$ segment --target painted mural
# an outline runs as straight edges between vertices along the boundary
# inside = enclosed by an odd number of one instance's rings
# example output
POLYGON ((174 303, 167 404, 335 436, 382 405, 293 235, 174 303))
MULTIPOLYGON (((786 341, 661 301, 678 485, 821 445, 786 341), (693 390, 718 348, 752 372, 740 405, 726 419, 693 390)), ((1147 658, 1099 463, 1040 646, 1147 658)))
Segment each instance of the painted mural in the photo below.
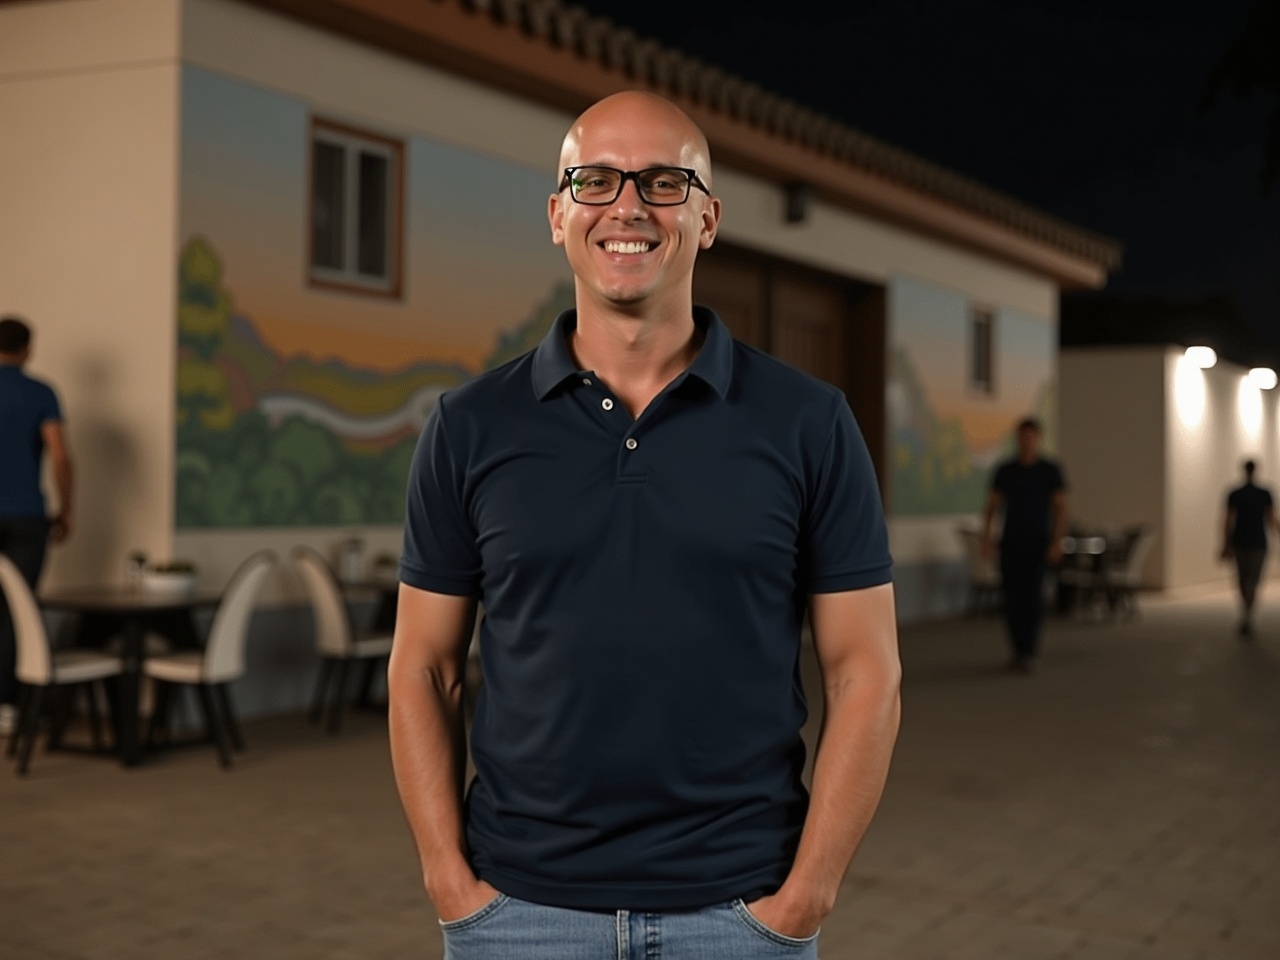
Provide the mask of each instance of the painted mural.
POLYGON ((891 507, 895 516, 970 514, 981 511, 993 466, 1013 450, 1012 428, 1026 415, 1038 416, 1046 426, 1046 450, 1056 449, 1056 382, 1054 374, 1056 330, 1048 321, 1007 310, 996 310, 996 391, 993 396, 976 393, 967 385, 968 302, 962 295, 899 278, 892 287, 890 371, 888 377, 891 507))
POLYGON ((441 393, 536 346, 559 311, 572 305, 572 281, 561 251, 551 244, 545 219, 549 174, 423 138, 406 138, 404 298, 393 300, 319 290, 306 285, 309 109, 299 101, 194 68, 183 73, 182 247, 178 269, 178 347, 176 477, 176 522, 179 529, 398 523, 403 520, 405 483, 417 435, 441 393))

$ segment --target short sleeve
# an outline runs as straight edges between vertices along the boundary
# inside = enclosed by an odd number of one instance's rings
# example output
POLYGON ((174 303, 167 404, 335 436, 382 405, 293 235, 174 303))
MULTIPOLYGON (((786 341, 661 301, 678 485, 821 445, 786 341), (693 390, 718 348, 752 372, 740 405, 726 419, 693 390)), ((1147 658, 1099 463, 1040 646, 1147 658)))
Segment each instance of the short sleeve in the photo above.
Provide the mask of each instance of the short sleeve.
POLYGON ((467 514, 464 495, 464 471, 450 446, 442 397, 428 419, 418 443, 412 463, 407 487, 405 532, 400 574, 401 581, 413 587, 439 593, 462 596, 476 595, 479 591, 481 564, 476 534, 467 514))
POLYGON ((998 466, 992 475, 990 486, 990 490, 1005 493, 1007 485, 1008 471, 1008 466, 1003 464, 998 466))
POLYGON ((38 408, 39 421, 41 425, 51 422, 59 422, 63 419, 57 395, 52 388, 42 384, 43 388, 40 392, 39 409, 38 408))
POLYGON ((874 469, 864 441, 847 403, 841 396, 836 404, 835 422, 821 457, 820 465, 811 487, 806 531, 807 551, 805 565, 808 593, 832 593, 881 585, 892 581, 892 561, 889 551, 887 530, 874 469))
POLYGON ((1067 482, 1065 472, 1059 463, 1053 465, 1053 472, 1051 488, 1051 492, 1065 491, 1067 488, 1067 482))

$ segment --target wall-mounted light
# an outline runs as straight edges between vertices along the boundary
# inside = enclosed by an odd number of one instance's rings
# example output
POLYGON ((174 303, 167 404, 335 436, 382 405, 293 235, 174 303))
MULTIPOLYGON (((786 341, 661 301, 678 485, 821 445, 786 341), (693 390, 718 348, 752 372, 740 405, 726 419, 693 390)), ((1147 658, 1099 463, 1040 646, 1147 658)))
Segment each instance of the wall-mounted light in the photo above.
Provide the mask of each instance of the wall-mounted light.
POLYGON ((787 223, 803 223, 808 219, 813 193, 812 187, 808 183, 798 182, 787 183, 784 189, 785 203, 785 219, 787 223))
POLYGON ((1189 362, 1202 369, 1212 368, 1217 362, 1217 354, 1211 347, 1200 345, 1186 347, 1185 356, 1189 362))
POLYGON ((1277 373, 1272 369, 1268 367, 1255 367, 1250 370, 1248 376, 1250 381, 1261 390, 1269 390, 1275 388, 1278 382, 1277 373))

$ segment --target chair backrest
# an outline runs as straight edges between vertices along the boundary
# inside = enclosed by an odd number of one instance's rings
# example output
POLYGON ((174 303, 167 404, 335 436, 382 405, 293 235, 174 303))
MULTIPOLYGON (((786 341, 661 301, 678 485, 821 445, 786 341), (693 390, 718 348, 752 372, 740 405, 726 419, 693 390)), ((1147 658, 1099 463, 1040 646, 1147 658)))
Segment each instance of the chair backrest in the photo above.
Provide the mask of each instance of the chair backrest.
POLYGON ((251 615, 253 611, 257 594, 265 578, 277 561, 275 554, 269 551, 261 551, 248 557, 234 573, 218 606, 214 616, 204 655, 203 677, 206 683, 221 683, 238 678, 245 672, 244 650, 251 615))
POLYGON ((983 556, 982 543, 982 532, 972 527, 961 524, 955 528, 964 548, 970 582, 984 584, 995 582, 998 578, 995 563, 983 556))
POLYGON ((1124 563, 1122 576, 1125 584, 1136 587, 1141 581, 1142 572, 1146 559, 1154 540, 1154 530, 1144 525, 1134 531, 1124 563))
POLYGON ((310 598, 314 616, 316 645, 321 655, 349 656, 354 646, 354 630, 340 586, 330 566, 324 558, 312 548, 300 547, 293 550, 293 558, 310 598))
POLYGON ((17 649, 16 666, 17 679, 24 683, 43 686, 52 682, 52 657, 47 633, 38 604, 31 589, 18 569, 7 556, 0 554, 0 585, 5 597, 14 629, 17 649))

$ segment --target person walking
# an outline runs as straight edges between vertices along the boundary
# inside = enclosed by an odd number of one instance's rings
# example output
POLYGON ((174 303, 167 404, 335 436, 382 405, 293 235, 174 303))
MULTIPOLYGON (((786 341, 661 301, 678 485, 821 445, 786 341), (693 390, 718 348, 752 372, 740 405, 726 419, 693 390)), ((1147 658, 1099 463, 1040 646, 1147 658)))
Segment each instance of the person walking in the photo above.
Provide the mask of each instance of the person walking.
POLYGON ((990 558, 995 556, 994 521, 997 514, 1003 514, 999 554, 1004 609, 1011 649, 1010 669, 1023 674, 1033 673, 1039 656, 1042 620, 1044 580, 1047 566, 1061 561, 1061 541, 1066 532, 1066 483, 1061 466, 1041 455, 1042 429, 1038 419, 1026 418, 1016 426, 1016 456, 999 464, 994 472, 984 512, 983 536, 984 552, 990 558))
POLYGON ((1226 499, 1222 555, 1223 559, 1235 561, 1243 615, 1237 633, 1246 639, 1254 634, 1253 613, 1262 572, 1264 568, 1268 545, 1268 529, 1280 530, 1274 511, 1272 493, 1268 488, 1258 485, 1255 480, 1256 462, 1248 459, 1243 465, 1246 482, 1231 491, 1226 499))
POLYGON ((450 960, 599 960, 604 957, 716 960, 817 957, 817 934, 882 794, 899 720, 899 662, 887 534, 872 464, 843 393, 737 341, 713 311, 692 304, 694 258, 715 240, 720 218, 706 138, 677 106, 647 93, 624 92, 599 101, 578 118, 564 140, 549 216, 552 240, 564 249, 575 278, 576 309, 562 313, 537 349, 442 396, 420 438, 409 481, 398 617, 389 673, 391 748, 396 780, 450 960), (802 783, 806 705, 800 674, 802 620, 808 607, 826 711, 809 794, 802 783), (485 610, 479 647, 484 682, 477 699, 470 747, 476 773, 464 793, 464 660, 478 600, 485 610))
MULTIPOLYGON (((59 543, 69 538, 73 527, 72 499, 73 471, 57 396, 50 386, 27 375, 23 369, 31 354, 31 329, 17 316, 0 317, 0 549, 15 565, 34 590, 42 570, 48 541, 59 543), (50 520, 46 515, 46 505, 40 482, 42 462, 47 451, 58 497, 59 513, 50 520)), ((0 735, 11 735, 16 719, 16 646, 14 630, 6 601, 0 592, 0 735)))

